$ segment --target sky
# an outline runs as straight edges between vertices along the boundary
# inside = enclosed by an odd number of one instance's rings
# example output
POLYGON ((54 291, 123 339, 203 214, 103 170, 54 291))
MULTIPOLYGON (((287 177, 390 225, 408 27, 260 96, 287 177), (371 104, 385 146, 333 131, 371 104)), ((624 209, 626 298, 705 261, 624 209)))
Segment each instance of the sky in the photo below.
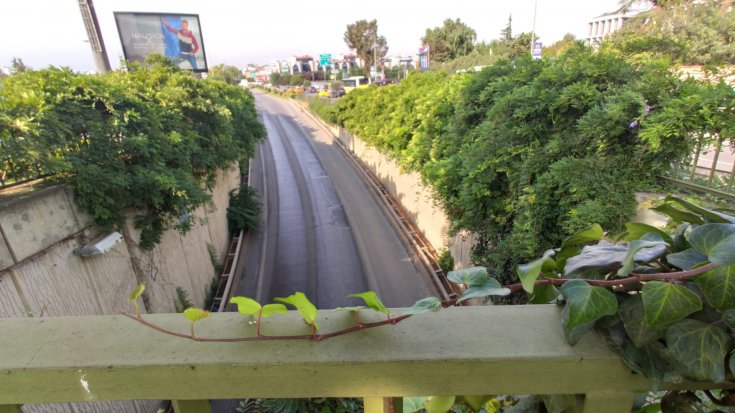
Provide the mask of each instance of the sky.
MULTIPOLYGON (((512 14, 513 33, 530 31, 533 24, 534 0, 378 0, 357 2, 341 0, 308 1, 304 0, 247 1, 241 0, 93 0, 109 59, 113 67, 118 67, 122 52, 113 11, 160 12, 199 14, 209 67, 222 63, 242 68, 249 63, 262 64, 296 55, 338 54, 348 52, 343 37, 347 25, 361 19, 377 19, 380 34, 386 37, 389 47, 388 56, 414 55, 427 28, 438 27, 446 18, 459 19, 477 31, 478 41, 496 39, 512 14)), ((0 66, 9 66, 13 57, 18 57, 34 69, 50 66, 66 66, 78 71, 94 71, 95 67, 79 9, 78 0, 24 0, 3 2, 0 18, 0 66)), ((618 0, 537 0, 536 33, 545 45, 551 44, 570 32, 581 39, 586 35, 587 23, 591 18, 618 8, 618 0)))

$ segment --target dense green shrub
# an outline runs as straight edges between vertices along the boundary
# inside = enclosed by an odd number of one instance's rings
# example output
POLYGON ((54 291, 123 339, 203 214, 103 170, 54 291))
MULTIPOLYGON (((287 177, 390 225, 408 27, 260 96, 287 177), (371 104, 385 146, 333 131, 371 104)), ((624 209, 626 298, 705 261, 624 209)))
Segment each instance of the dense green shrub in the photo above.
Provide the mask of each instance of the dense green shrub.
POLYGON ((634 210, 634 192, 643 188, 692 147, 691 135, 708 136, 732 128, 733 89, 704 85, 693 80, 681 81, 667 67, 655 64, 633 65, 611 54, 596 53, 578 44, 553 59, 535 61, 530 59, 502 60, 475 74, 451 75, 436 72, 412 75, 398 85, 355 90, 339 103, 338 119, 344 127, 397 161, 407 170, 416 171, 428 182, 451 219, 454 230, 468 229, 480 235, 475 250, 475 261, 490 268, 496 275, 512 274, 516 263, 532 258, 593 221, 615 230, 634 210), (710 101, 699 111, 691 105, 710 101), (689 108, 685 113, 668 108, 689 108))
POLYGON ((217 170, 229 168, 235 162, 254 153, 254 145, 266 135, 257 119, 252 95, 243 89, 220 82, 194 79, 191 74, 160 62, 148 69, 132 64, 127 70, 91 76, 57 68, 17 74, 3 79, 0 88, 0 139, 3 170, 25 165, 54 175, 74 190, 76 202, 94 217, 97 224, 105 228, 121 227, 127 207, 135 210, 135 223, 141 230, 140 247, 150 248, 158 242, 164 230, 171 227, 185 232, 194 221, 193 211, 212 200, 207 190, 211 187, 217 170))
POLYGON ((253 188, 249 187, 244 187, 235 193, 230 193, 230 200, 227 212, 228 227, 231 235, 235 235, 241 230, 257 228, 260 222, 261 205, 253 188))
POLYGON ((332 124, 337 124, 337 111, 338 107, 337 104, 332 102, 332 101, 320 98, 308 97, 308 107, 310 111, 319 117, 326 122, 332 124))

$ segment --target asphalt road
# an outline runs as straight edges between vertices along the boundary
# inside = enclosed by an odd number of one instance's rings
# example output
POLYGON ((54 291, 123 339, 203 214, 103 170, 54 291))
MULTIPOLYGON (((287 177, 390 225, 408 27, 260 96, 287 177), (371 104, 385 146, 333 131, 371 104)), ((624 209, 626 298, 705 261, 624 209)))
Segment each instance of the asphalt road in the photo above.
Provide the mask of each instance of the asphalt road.
POLYGON ((329 135, 291 103, 256 91, 256 106, 267 129, 269 139, 258 147, 257 154, 251 165, 251 184, 259 194, 264 207, 261 227, 256 231, 249 232, 245 244, 244 269, 234 289, 235 294, 253 297, 263 304, 301 290, 321 309, 360 304, 347 295, 371 289, 375 290, 387 306, 409 306, 419 299, 436 294, 427 275, 419 264, 414 262, 370 191, 329 135))
MULTIPOLYGON (((258 146, 256 157, 251 160, 250 183, 260 197, 263 208, 260 227, 247 233, 239 266, 242 270, 240 276, 233 281, 233 294, 251 297, 263 304, 272 302, 274 297, 285 297, 296 291, 302 291, 321 309, 362 304, 357 300, 346 296, 368 290, 376 291, 387 307, 406 307, 427 296, 438 296, 420 263, 414 263, 390 222, 366 185, 328 134, 291 103, 259 92, 254 92, 258 111, 267 129, 268 139, 258 146)), ((234 412, 238 404, 235 400, 212 401, 215 412, 234 412)), ((229 305, 227 311, 235 311, 229 305)))

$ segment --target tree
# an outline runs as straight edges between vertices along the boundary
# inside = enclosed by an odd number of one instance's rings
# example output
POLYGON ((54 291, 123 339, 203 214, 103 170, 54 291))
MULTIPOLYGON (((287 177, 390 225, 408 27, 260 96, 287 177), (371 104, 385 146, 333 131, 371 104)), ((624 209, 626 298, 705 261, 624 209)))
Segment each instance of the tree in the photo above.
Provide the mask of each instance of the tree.
POLYGON ((548 57, 557 56, 561 54, 566 50, 573 45, 578 42, 574 35, 568 32, 562 39, 547 47, 543 47, 543 56, 548 57))
POLYGON ((501 39, 504 40, 508 40, 508 41, 512 39, 512 15, 509 15, 508 22, 506 26, 502 31, 501 29, 501 39))
POLYGON ((13 59, 12 57, 11 70, 11 74, 15 74, 30 71, 32 70, 29 66, 25 65, 21 58, 18 58, 14 57, 13 59))
POLYGON ((616 51, 634 61, 639 61, 655 58, 668 59, 671 63, 688 64, 735 64, 735 45, 732 35, 735 31, 735 13, 728 0, 708 0, 697 2, 686 0, 657 2, 658 6, 629 20, 623 30, 616 33, 603 43, 603 48, 616 51))
POLYGON ((222 64, 210 68, 208 75, 208 79, 217 80, 233 85, 238 85, 243 78, 242 72, 237 68, 233 66, 229 66, 222 64))
POLYGON ((446 19, 441 27, 427 29, 425 34, 421 39, 422 43, 429 44, 432 60, 442 62, 450 60, 469 54, 474 48, 474 43, 476 39, 476 34, 475 30, 463 23, 458 19, 454 20, 450 19, 446 19))
POLYGON ((377 34, 378 30, 377 20, 374 19, 370 21, 364 20, 359 20, 352 24, 347 25, 347 29, 344 35, 344 40, 348 47, 354 50, 362 61, 365 67, 369 69, 374 63, 376 53, 379 59, 385 56, 388 50, 386 38, 377 34))

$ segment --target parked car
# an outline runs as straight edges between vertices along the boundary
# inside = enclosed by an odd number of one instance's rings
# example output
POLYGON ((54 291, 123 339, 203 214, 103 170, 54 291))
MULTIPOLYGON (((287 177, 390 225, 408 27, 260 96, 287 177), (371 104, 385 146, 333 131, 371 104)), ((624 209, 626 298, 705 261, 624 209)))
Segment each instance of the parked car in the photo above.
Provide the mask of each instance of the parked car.
POLYGON ((317 93, 317 88, 313 86, 310 86, 309 88, 309 92, 312 93, 317 93))

